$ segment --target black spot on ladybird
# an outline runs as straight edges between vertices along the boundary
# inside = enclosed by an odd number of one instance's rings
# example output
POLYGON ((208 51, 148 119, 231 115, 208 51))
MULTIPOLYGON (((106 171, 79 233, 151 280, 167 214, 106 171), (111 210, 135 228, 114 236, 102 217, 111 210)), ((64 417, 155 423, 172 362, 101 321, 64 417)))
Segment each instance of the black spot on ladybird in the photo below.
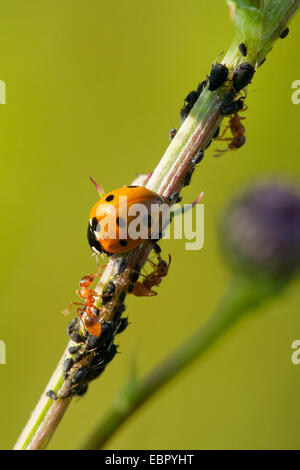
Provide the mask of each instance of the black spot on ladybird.
POLYGON ((108 195, 105 200, 108 202, 112 201, 114 199, 114 195, 110 194, 112 195, 108 195))
POLYGON ((120 240, 119 242, 120 246, 125 247, 126 247, 128 243, 127 240, 120 240))
POLYGON ((131 186, 127 186, 127 188, 135 188, 139 186, 134 185, 129 185, 131 186))

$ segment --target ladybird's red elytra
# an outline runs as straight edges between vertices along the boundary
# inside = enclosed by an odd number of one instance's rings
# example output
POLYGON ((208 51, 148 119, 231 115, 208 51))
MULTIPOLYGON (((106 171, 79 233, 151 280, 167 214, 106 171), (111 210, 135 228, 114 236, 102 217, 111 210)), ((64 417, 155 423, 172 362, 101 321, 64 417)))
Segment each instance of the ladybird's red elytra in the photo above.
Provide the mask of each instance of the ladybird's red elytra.
MULTIPOLYGON (((130 208, 135 204, 139 204, 145 206, 145 210, 151 215, 153 206, 157 205, 157 209, 163 202, 163 198, 156 193, 142 186, 126 186, 121 188, 111 191, 101 198, 92 208, 90 212, 88 230, 88 241, 93 251, 99 254, 104 253, 109 255, 126 252, 140 245, 145 239, 144 237, 130 238, 128 231, 129 225, 138 215, 130 215, 130 208), (108 231, 110 227, 114 227, 114 232, 108 236, 108 231)), ((151 238, 151 231, 149 225, 149 218, 147 218, 147 229, 148 237, 151 238)))

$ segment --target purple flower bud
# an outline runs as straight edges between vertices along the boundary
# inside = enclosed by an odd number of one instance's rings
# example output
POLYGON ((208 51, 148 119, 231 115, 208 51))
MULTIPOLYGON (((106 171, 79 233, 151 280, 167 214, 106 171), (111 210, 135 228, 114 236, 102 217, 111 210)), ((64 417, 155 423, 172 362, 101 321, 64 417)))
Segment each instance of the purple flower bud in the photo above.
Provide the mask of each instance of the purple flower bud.
POLYGON ((230 262, 236 267, 245 271, 250 271, 271 277, 288 276, 300 268, 300 192, 299 187, 285 181, 272 180, 259 183, 249 189, 231 204, 223 215, 221 223, 221 243, 230 262))

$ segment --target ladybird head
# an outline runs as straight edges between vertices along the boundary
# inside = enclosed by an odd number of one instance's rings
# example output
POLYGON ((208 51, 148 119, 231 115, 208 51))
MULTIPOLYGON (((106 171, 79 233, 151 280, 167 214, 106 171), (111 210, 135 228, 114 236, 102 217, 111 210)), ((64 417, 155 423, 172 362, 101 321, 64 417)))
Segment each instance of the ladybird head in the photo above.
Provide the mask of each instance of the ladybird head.
POLYGON ((101 254, 103 251, 102 247, 100 243, 95 234, 95 230, 94 232, 92 221, 90 221, 88 226, 87 235, 88 241, 91 248, 96 254, 101 254))

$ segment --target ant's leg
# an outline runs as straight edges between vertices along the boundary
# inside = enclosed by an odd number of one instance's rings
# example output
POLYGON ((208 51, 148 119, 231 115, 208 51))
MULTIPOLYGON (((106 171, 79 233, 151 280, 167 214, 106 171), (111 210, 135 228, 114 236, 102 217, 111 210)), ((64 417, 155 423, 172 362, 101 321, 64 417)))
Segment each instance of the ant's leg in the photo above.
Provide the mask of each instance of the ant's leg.
POLYGON ((228 146, 226 149, 222 150, 216 149, 216 153, 217 152, 219 153, 217 154, 212 155, 215 157, 218 157, 225 153, 229 150, 228 146))
POLYGON ((226 141, 232 141, 233 139, 233 137, 230 137, 226 138, 219 138, 215 140, 226 141))
POLYGON ((214 139, 215 140, 223 140, 223 137, 228 129, 230 128, 230 127, 229 123, 224 129, 221 135, 214 139))
POLYGON ((63 311, 61 312, 65 315, 69 315, 71 312, 73 304, 74 305, 80 306, 84 305, 83 303, 73 302, 71 302, 68 309, 61 310, 63 311))

